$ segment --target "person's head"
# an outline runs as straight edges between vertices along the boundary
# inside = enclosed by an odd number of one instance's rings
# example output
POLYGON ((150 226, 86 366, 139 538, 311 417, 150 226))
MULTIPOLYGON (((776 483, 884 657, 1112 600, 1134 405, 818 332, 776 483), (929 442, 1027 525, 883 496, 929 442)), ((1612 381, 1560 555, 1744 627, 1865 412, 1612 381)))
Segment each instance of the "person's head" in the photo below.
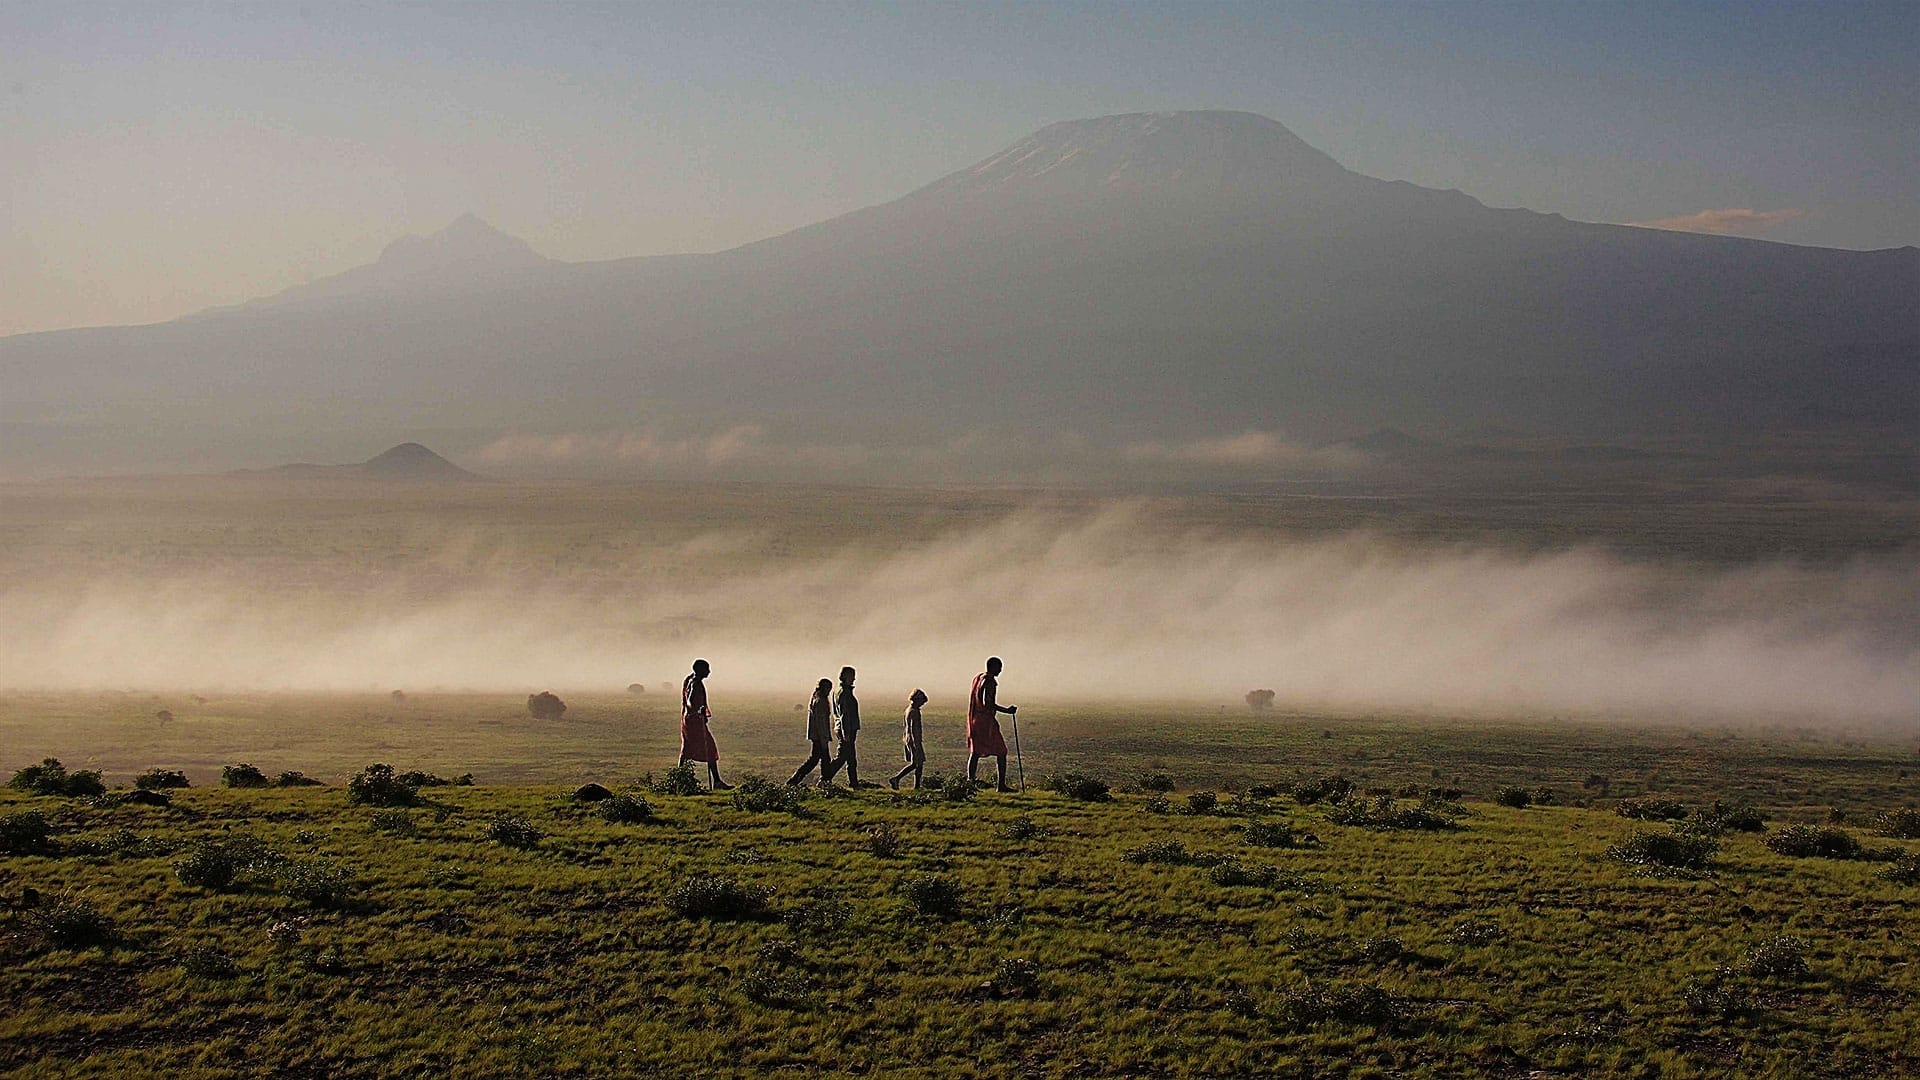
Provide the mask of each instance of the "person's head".
POLYGON ((817 684, 814 697, 819 698, 823 698, 827 696, 832 688, 832 680, 825 678, 821 678, 817 684))
POLYGON ((846 666, 840 670, 839 677, 841 685, 846 686, 853 686, 856 673, 854 668, 850 666, 846 666))
POLYGON ((915 689, 910 696, 910 704, 914 706, 919 706, 925 704, 929 699, 922 689, 915 689))
POLYGON ((1003 670, 1003 664, 1001 659, 997 656, 988 658, 986 665, 986 670, 988 674, 997 676, 1003 670))
POLYGON ((697 659, 693 662, 692 669, 693 674, 701 678, 709 676, 711 672, 711 668, 707 660, 703 659, 697 659))

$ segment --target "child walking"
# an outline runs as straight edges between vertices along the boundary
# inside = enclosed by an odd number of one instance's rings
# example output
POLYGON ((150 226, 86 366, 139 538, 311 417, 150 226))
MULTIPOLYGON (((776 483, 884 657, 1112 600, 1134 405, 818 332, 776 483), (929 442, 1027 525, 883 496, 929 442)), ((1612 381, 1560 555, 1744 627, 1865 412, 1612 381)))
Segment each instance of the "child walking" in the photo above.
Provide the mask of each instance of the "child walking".
POLYGON ((904 756, 907 763, 901 770, 890 778, 889 785, 893 790, 898 790, 902 779, 911 773, 914 779, 914 787, 917 791, 921 786, 924 766, 926 759, 923 742, 921 706, 929 700, 921 689, 915 689, 912 693, 903 720, 902 739, 904 756))

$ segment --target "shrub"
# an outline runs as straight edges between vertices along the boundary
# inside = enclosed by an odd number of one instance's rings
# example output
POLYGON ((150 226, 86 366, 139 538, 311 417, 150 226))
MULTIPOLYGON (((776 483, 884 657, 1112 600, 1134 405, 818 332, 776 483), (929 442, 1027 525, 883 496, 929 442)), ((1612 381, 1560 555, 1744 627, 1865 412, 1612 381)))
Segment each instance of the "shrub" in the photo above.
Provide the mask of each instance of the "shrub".
POLYGON ((800 1006, 809 1000, 814 989, 813 980, 804 970, 758 963, 740 977, 741 992, 748 998, 758 1004, 791 1008, 800 1006))
POLYGON ((646 693, 646 689, 644 684, 635 682, 628 685, 626 689, 628 694, 635 695, 642 695, 646 693))
POLYGON ((359 882, 350 870, 326 859, 303 859, 286 862, 278 871, 278 882, 281 893, 289 898, 318 908, 335 909, 345 906, 360 889, 359 882))
POLYGON ((1863 849, 1857 839, 1841 829, 1799 824, 1784 827, 1766 839, 1766 845, 1776 853, 1791 857, 1816 857, 1836 859, 1853 859, 1863 856, 1863 849))
POLYGON ((1109 784, 1097 778, 1075 772, 1057 772, 1050 777, 1047 785, 1049 789, 1079 801, 1105 802, 1111 799, 1109 784))
POLYGON ((1488 945, 1504 939, 1506 935, 1504 930, 1498 923, 1488 919, 1470 918, 1452 928, 1444 939, 1450 944, 1469 947, 1488 945))
POLYGON ((1913 853, 1905 853, 1883 871, 1881 876, 1886 880, 1900 885, 1920 885, 1920 856, 1913 853))
POLYGON ((1039 969, 1032 961, 1021 957, 1009 957, 1001 960, 991 985, 994 992, 1002 996, 1026 997, 1037 992, 1039 983, 1039 969))
POLYGON ((761 776, 749 774, 738 781, 731 794, 732 805, 737 809, 752 812, 779 812, 797 814, 802 813, 807 791, 796 785, 778 784, 761 776))
POLYGON ((1339 802, 1347 798, 1354 790, 1354 785, 1341 775, 1330 775, 1317 780, 1296 785, 1293 791, 1294 798, 1302 805, 1310 805, 1320 801, 1339 802))
POLYGON ((399 775, 399 781, 409 787, 416 789, 427 787, 439 787, 454 786, 457 781, 447 779, 431 773, 419 770, 413 770, 399 775))
POLYGON ((615 794, 599 803, 599 813, 606 822, 617 824, 630 824, 649 820, 652 816, 651 806, 643 796, 630 793, 615 794))
POLYGON ((269 926, 267 933, 268 940, 275 948, 288 949, 298 945, 304 935, 304 928, 299 920, 278 920, 269 926))
POLYGON ((1217 806, 1217 793, 1210 791, 1196 791, 1188 795, 1186 813, 1198 815, 1213 813, 1217 806))
POLYGON ((1285 823, 1255 822, 1247 823, 1241 830, 1244 840, 1253 846, 1275 848, 1290 848, 1312 846, 1307 834, 1297 834, 1285 823))
POLYGON ((845 929, 851 919, 853 911, 851 904, 839 900, 807 900, 788 911, 782 921, 791 931, 818 936, 832 936, 845 929))
POLYGON ((71 841, 70 848, 75 854, 94 855, 123 854, 135 857, 157 857, 171 854, 176 846, 170 841, 154 836, 137 834, 132 829, 120 828, 112 831, 102 838, 71 841))
POLYGON ((105 787, 98 772, 85 770, 69 773, 58 759, 46 758, 38 765, 25 767, 17 771, 8 784, 11 788, 36 795, 85 797, 104 795, 105 787))
POLYGON ((157 790, 185 788, 190 786, 188 779, 183 772, 176 770, 161 770, 155 769, 139 774, 134 780, 135 788, 145 790, 157 790))
POLYGON ((1271 711, 1276 697, 1276 692, 1271 689, 1256 689, 1248 692, 1244 695, 1244 699, 1250 710, 1257 713, 1271 711))
POLYGON ((1500 788, 1495 795, 1495 800, 1498 804, 1512 808, 1521 809, 1529 807, 1533 802, 1533 794, 1531 790, 1523 787, 1508 786, 1500 788))
POLYGON ((922 917, 937 918, 951 918, 959 915, 961 895, 960 885, 951 878, 930 874, 915 874, 902 879, 900 890, 914 913, 922 917))
POLYGON ((1741 972, 1751 976, 1796 979, 1805 977, 1810 969, 1805 955, 1809 948, 1804 940, 1789 935, 1780 935, 1767 940, 1746 954, 1740 967, 1741 972))
POLYGON ((1375 963, 1388 963, 1405 956, 1407 951, 1402 940, 1396 935, 1382 935, 1369 940, 1362 945, 1360 953, 1365 960, 1375 963))
POLYGON ((1589 774, 1583 781, 1582 785, 1584 789, 1596 791, 1604 797, 1610 789, 1611 785, 1610 778, 1601 774, 1589 774))
POLYGON ((1616 813, 1624 817, 1640 820, 1667 821, 1684 819, 1688 814, 1687 808, 1676 800, 1648 797, 1623 799, 1615 806, 1616 813))
POLYGON ((565 703, 556 695, 549 691, 544 691, 530 696, 527 700, 527 708, 531 717, 537 720, 559 720, 567 710, 565 703))
POLYGON ((1749 1015, 1759 1011, 1758 1002, 1753 988, 1734 968, 1722 965, 1707 976, 1689 981, 1682 989, 1681 998, 1688 1010, 1697 1014, 1730 1018, 1749 1015))
POLYGON ((418 829, 416 820, 411 813, 403 809, 389 809, 375 812, 369 819, 371 827, 374 831, 400 837, 410 837, 417 834, 418 829))
POLYGON ((1707 868, 1718 851, 1718 841, 1711 836, 1670 831, 1664 832, 1637 831, 1622 843, 1608 848, 1608 855, 1619 861, 1637 866, 1701 870, 1707 868))
POLYGON ((900 839, 896 829, 891 824, 883 823, 867 828, 866 833, 866 841, 868 849, 875 857, 891 858, 899 851, 900 839))
POLYGON ((20 811, 0 817, 0 854, 31 854, 49 852, 54 848, 51 838, 51 826, 46 816, 37 811, 20 811))
POLYGON ((1045 837, 1049 833, 1045 828, 1036 824, 1029 815, 1021 815, 1001 830, 1001 836, 1005 839, 1018 842, 1045 837))
POLYGON ((655 794, 666 795, 698 795, 702 790, 700 783, 690 763, 681 763, 661 774, 660 778, 651 783, 650 788, 655 794))
POLYGON ((184 884, 192 887, 218 890, 225 890, 231 887, 245 868, 244 864, 224 843, 203 841, 192 846, 184 858, 175 864, 176 877, 184 884))
POLYGON ((949 803, 964 803, 973 800, 980 789, 980 785, 964 777, 955 776, 935 789, 938 797, 949 803))
POLYGON ((414 805, 418 800, 417 788, 406 783, 404 778, 396 775, 392 766, 375 762, 350 777, 347 787, 349 803, 359 805, 398 807, 414 805))
POLYGON ((1222 1007, 1231 1014, 1246 1019, 1252 1019, 1258 1017, 1259 1009, 1257 1000, 1241 985, 1236 983, 1228 985, 1223 996, 1222 1007))
POLYGON ((486 828, 485 834, 488 839, 504 846, 519 849, 529 849, 537 845, 543 837, 543 832, 524 816, 510 813, 502 813, 494 818, 486 828))
POLYGON ((224 766, 222 770, 222 785, 229 788, 263 788, 269 786, 269 780, 257 767, 246 763, 224 766))
POLYGON ((32 909, 27 914, 27 925, 49 945, 56 948, 79 949, 115 943, 120 937, 116 924, 89 900, 79 897, 63 896, 43 906, 32 909))
POLYGON ((770 890, 742 883, 731 878, 717 875, 696 875, 685 880, 668 893, 665 903, 670 912, 684 918, 732 919, 756 915, 764 911, 770 890))
POLYGON ((1222 886, 1271 886, 1278 878, 1278 870, 1272 866, 1243 864, 1236 858, 1229 857, 1212 865, 1207 874, 1214 884, 1222 886))
POLYGON ((1142 774, 1138 780, 1138 785, 1142 791, 1154 793, 1167 793, 1174 791, 1174 784, 1171 778, 1165 774, 1142 774))
POLYGON ((237 964, 231 955, 212 945, 200 945, 188 949, 181 957, 180 967, 189 977, 207 979, 225 979, 234 977, 238 972, 237 964))
POLYGON ((1400 806, 1391 795, 1382 795, 1370 802, 1359 799, 1350 799, 1336 804, 1327 811, 1327 819, 1337 824, 1381 830, 1451 830, 1459 827, 1456 818, 1458 811, 1449 804, 1430 800, 1413 806, 1400 806))
POLYGON ((1873 820, 1873 829, 1877 835, 1894 838, 1911 839, 1920 839, 1920 809, 1908 808, 1901 808, 1883 813, 1873 820))
POLYGON ((1155 795, 1146 801, 1143 808, 1146 812, 1154 814, 1166 814, 1171 812, 1171 802, 1163 795, 1155 795))
POLYGON ((1364 1024, 1385 1028, 1401 1025, 1411 1019, 1411 1008, 1406 1001, 1371 983, 1355 983, 1327 987, 1311 984, 1282 993, 1278 1003, 1277 1018, 1282 1027, 1297 1030, 1315 1027, 1325 1023, 1364 1024))
POLYGON ((274 780, 274 786, 284 788, 320 786, 324 786, 322 781, 307 776, 302 772, 295 769, 281 772, 274 780))
POLYGON ((1151 842, 1127 850, 1122 857, 1127 862, 1141 864, 1185 864, 1191 858, 1181 841, 1172 839, 1151 842))

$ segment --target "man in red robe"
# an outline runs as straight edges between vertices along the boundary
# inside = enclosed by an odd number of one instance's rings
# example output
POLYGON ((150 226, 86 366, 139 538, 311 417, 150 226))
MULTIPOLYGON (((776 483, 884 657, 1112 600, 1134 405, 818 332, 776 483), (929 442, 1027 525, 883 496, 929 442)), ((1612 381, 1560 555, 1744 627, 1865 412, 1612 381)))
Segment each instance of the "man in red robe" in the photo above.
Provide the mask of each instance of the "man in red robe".
POLYGON ((683 681, 683 701, 679 763, 684 766, 692 760, 707 763, 712 791, 728 790, 731 786, 722 781, 717 765, 717 747, 709 727, 711 717, 704 681, 712 671, 705 659, 695 659, 689 676, 683 681))
POLYGON ((990 756, 997 759, 997 790, 1007 792, 1013 790, 1007 783, 1007 745, 997 720, 997 713, 1016 714, 1017 707, 997 704, 997 678, 1004 667, 999 657, 992 657, 987 660, 986 670, 974 679, 969 698, 967 732, 969 781, 975 781, 978 763, 981 758, 990 756))

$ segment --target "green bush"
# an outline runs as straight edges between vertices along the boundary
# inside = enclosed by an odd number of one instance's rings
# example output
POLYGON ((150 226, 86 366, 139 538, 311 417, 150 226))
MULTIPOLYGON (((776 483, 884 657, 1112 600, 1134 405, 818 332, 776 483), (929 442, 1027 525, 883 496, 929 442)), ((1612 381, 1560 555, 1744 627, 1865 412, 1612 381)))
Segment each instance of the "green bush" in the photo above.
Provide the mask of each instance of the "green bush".
POLYGON ((1521 809, 1529 807, 1534 801, 1533 792, 1527 788, 1512 786, 1500 788, 1495 795, 1495 800, 1498 804, 1512 808, 1521 809))
POLYGON ((1153 795, 1143 804, 1143 808, 1147 813, 1164 815, 1170 813, 1172 809, 1170 801, 1163 795, 1153 795))
POLYGON ((1207 874, 1214 884, 1224 886, 1271 886, 1277 881, 1279 874, 1274 866, 1244 864, 1236 858, 1231 857, 1212 864, 1207 874))
POLYGON ((1707 976, 1689 981, 1682 989, 1681 998, 1688 1010, 1699 1015, 1733 1018, 1750 1015, 1759 1011, 1758 1001, 1752 986, 1731 967, 1721 966, 1707 976))
POLYGON ((1101 802, 1110 801, 1110 785, 1097 778, 1076 772, 1057 772, 1049 778, 1047 785, 1050 790, 1063 794, 1072 799, 1083 801, 1101 802))
POLYGON ((1864 853, 1859 841, 1842 829, 1798 824, 1784 827, 1766 839, 1766 845, 1776 853, 1792 857, 1815 857, 1835 859, 1852 859, 1861 857, 1864 853))
POLYGON ((348 799, 350 804, 392 807, 412 806, 418 802, 417 787, 396 774, 392 766, 376 762, 354 774, 347 783, 348 799))
POLYGON ((360 884, 351 871, 325 859, 301 859, 287 862, 279 868, 277 875, 280 892, 291 899, 324 909, 336 909, 346 906, 360 890, 360 884))
POLYGON ((897 831, 892 824, 882 823, 866 828, 866 843, 869 851, 878 858, 891 858, 899 852, 901 841, 897 831))
POLYGON ((1810 972, 1806 955, 1808 948, 1806 941, 1790 935, 1780 935, 1767 940, 1746 954, 1740 967, 1742 973, 1757 977, 1791 979, 1803 978, 1810 972))
POLYGON ((486 837, 493 842, 516 849, 529 849, 538 845, 545 834, 525 816, 511 813, 502 813, 491 821, 485 831, 486 837))
POLYGON ((1444 938, 1450 944, 1469 947, 1483 946, 1503 940, 1507 934, 1500 924, 1488 919, 1470 918, 1451 929, 1444 938))
POLYGON ((1402 806, 1391 795, 1380 795, 1371 802, 1362 799, 1350 798, 1335 804, 1326 811, 1327 819, 1336 824, 1380 830, 1439 831, 1458 829, 1457 809, 1449 804, 1429 800, 1416 805, 1402 806))
POLYGON ((1217 807, 1218 799, 1217 794, 1212 791, 1196 791, 1189 794, 1185 813, 1196 815, 1212 814, 1217 807))
POLYGON ((1175 839, 1167 839, 1139 845, 1124 852, 1122 858, 1129 863, 1174 865, 1185 864, 1190 861, 1190 855, 1182 842, 1175 839))
POLYGON ((661 774, 660 778, 652 782, 650 786, 653 793, 663 795, 687 796, 701 793, 702 788, 691 763, 681 763, 661 774))
POLYGON ((1001 830, 1001 836, 1005 839, 1018 842, 1041 838, 1048 835, 1048 830, 1036 824, 1029 815, 1021 815, 1001 830))
POLYGON ((45 815, 37 811, 19 811, 0 817, 0 854, 35 854, 51 852, 55 848, 51 836, 51 826, 45 815))
POLYGON ((957 881, 947 877, 931 874, 910 875, 902 880, 900 890, 913 912, 919 916, 931 918, 952 918, 960 914, 961 890, 957 881))
POLYGON ((1908 885, 1920 885, 1920 856, 1910 852, 1902 855, 1882 872, 1882 878, 1895 884, 1908 885))
POLYGON ((69 773, 58 759, 46 758, 38 765, 25 767, 17 771, 9 783, 10 788, 36 795, 84 797, 104 795, 106 789, 98 772, 85 770, 69 773))
POLYGON ((179 966, 184 973, 193 978, 215 980, 233 978, 238 972, 238 965, 231 955, 213 945, 200 945, 190 948, 182 955, 179 966))
POLYGON ((617 824, 631 824, 649 820, 652 816, 651 804, 641 795, 629 793, 620 793, 601 801, 599 805, 599 813, 606 822, 617 824))
POLYGON ((807 790, 799 786, 779 784, 758 775, 748 774, 738 781, 730 797, 732 805, 738 809, 751 812, 769 812, 798 814, 803 813, 807 790))
POLYGON ((758 915, 765 910, 770 890, 742 883, 729 877, 702 874, 688 878, 668 893, 665 902, 670 912, 683 918, 736 919, 758 915))
POLYGON ((51 947, 67 949, 80 949, 113 944, 119 940, 120 934, 113 920, 102 912, 90 901, 82 897, 64 896, 44 905, 28 910, 25 920, 29 928, 51 947))
POLYGON ((843 931, 852 920, 853 906, 845 901, 826 899, 804 901, 787 912, 782 921, 792 931, 806 935, 831 937, 843 931))
POLYGON ((296 770, 290 770, 279 773, 273 782, 274 786, 284 788, 320 786, 324 786, 322 781, 306 776, 303 772, 296 770))
POLYGON ((1273 848, 1292 848, 1313 846, 1316 841, 1308 834, 1297 834, 1286 823, 1254 821, 1247 824, 1241 828, 1243 839, 1253 846, 1273 848))
POLYGON ((181 771, 153 769, 139 774, 135 779, 134 784, 137 789, 158 791, 158 790, 186 788, 190 786, 188 778, 181 771))
POLYGON ((1726 831, 1756 833, 1765 831, 1767 819, 1761 811, 1749 805, 1739 805, 1727 806, 1715 801, 1710 809, 1702 814, 1700 820, 1716 831, 1726 831))
POLYGON ((1412 1009, 1407 1001, 1370 982, 1328 986, 1311 984, 1282 993, 1277 1003, 1277 1021, 1283 1029, 1304 1030, 1331 1022, 1389 1028, 1406 1024, 1412 1018, 1412 1009))
POLYGON ((1906 839, 1920 839, 1920 809, 1908 808, 1899 808, 1878 815, 1873 822, 1873 830, 1878 835, 1886 837, 1906 839))
POLYGON ((1680 820, 1688 817, 1688 809, 1681 803, 1675 800, 1652 797, 1622 799, 1615 807, 1616 813, 1621 816, 1639 820, 1658 821, 1680 820))
POLYGON ((225 765, 222 770, 222 785, 229 788, 264 788, 269 786, 269 780, 258 768, 250 764, 225 765))
POLYGON ((995 975, 991 981, 992 990, 996 995, 1010 997, 1027 997, 1037 993, 1039 986, 1039 969, 1032 961, 1023 957, 1009 957, 1001 960, 995 975))
POLYGON ((388 809, 377 811, 370 816, 369 823, 374 831, 398 837, 412 837, 418 833, 418 826, 413 814, 404 809, 388 809))
POLYGON ((175 864, 176 875, 182 883, 192 887, 223 891, 231 888, 245 868, 244 864, 224 843, 203 841, 190 847, 185 857, 175 864))
POLYGON ((1137 781, 1139 787, 1143 792, 1156 793, 1168 793, 1173 791, 1175 786, 1171 778, 1162 772, 1154 774, 1142 774, 1137 781))
POLYGON ((1318 802, 1339 802, 1345 800, 1354 790, 1354 785, 1342 775, 1330 775, 1314 781, 1299 783, 1293 790, 1293 797, 1302 805, 1311 805, 1318 802))
POLYGON ((1699 870, 1707 868, 1718 851, 1718 842, 1711 836, 1670 831, 1663 832, 1636 831, 1625 842, 1608 848, 1608 855, 1618 861, 1639 866, 1699 870))

